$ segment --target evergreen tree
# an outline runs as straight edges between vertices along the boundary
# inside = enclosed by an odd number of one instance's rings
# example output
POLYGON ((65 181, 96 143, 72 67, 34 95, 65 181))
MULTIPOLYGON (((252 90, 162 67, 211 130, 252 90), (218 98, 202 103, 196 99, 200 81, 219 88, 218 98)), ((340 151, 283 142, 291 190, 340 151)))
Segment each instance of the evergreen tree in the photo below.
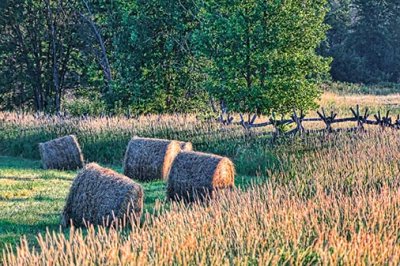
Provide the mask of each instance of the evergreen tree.
POLYGON ((392 47, 390 39, 391 37, 388 26, 390 10, 388 8, 388 1, 356 0, 354 2, 356 10, 356 21, 353 27, 353 31, 348 40, 348 44, 350 49, 354 50, 356 56, 361 59, 357 62, 359 66, 354 74, 353 81, 358 82, 364 81, 368 83, 381 81, 390 79, 390 73, 385 70, 387 70, 391 60, 390 51, 392 47))
POLYGON ((392 44, 391 47, 392 48, 390 57, 391 61, 390 66, 391 77, 390 80, 391 82, 400 83, 400 1, 389 1, 388 6, 389 11, 390 9, 389 16, 389 32, 391 37, 390 39, 392 44))
POLYGON ((347 76, 348 69, 346 69, 349 63, 346 52, 346 42, 349 35, 352 24, 352 15, 351 0, 329 0, 329 6, 330 8, 325 21, 330 27, 327 33, 327 37, 318 50, 321 55, 332 58, 331 73, 333 79, 342 79, 347 76))
POLYGON ((399 44, 400 40, 399 36, 400 22, 400 3, 396 0, 382 0, 378 1, 366 0, 330 0, 332 8, 327 20, 332 29, 328 33, 328 43, 322 51, 323 55, 333 56, 333 61, 331 73, 334 80, 363 83, 394 82, 399 82, 400 54, 399 44))

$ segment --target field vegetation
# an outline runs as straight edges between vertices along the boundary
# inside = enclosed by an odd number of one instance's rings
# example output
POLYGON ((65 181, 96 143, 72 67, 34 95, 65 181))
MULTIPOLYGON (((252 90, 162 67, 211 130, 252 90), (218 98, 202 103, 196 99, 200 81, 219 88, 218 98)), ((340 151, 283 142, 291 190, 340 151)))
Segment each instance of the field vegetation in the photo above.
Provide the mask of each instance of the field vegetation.
MULTIPOLYGON (((244 0, 119 0, 107 1, 73 0, 0 0, 0 39, 0 264, 9 265, 213 265, 250 265, 371 264, 400 265, 400 184, 399 180, 400 156, 400 2, 365 0, 304 0, 300 1, 244 0), (235 188, 224 191, 206 203, 172 203, 166 199, 166 181, 140 182, 144 189, 144 213, 139 224, 131 223, 131 216, 114 223, 114 227, 60 228, 60 215, 76 171, 44 171, 40 161, 39 144, 65 135, 76 135, 87 163, 94 162, 120 172, 125 151, 132 137, 156 138, 192 142, 194 150, 229 157, 236 167, 235 188)), ((197 173, 194 178, 202 189, 205 183, 197 173)), ((181 174, 185 184, 189 183, 189 174, 181 174)), ((157 160, 150 160, 143 164, 155 165, 157 160)), ((147 171, 141 167, 135 178, 147 171)), ((223 184, 217 180, 212 186, 223 184)))
MULTIPOLYGON (((0 113, 0 151, 4 156, 0 158, 0 207, 0 248, 6 248, 2 255, 5 265, 25 265, 47 263, 62 265, 73 263, 82 265, 99 264, 197 264, 201 263, 228 264, 276 263, 389 264, 400 262, 398 241, 400 222, 396 214, 399 210, 400 132, 392 130, 381 131, 378 127, 370 128, 365 133, 310 136, 272 144, 269 137, 249 134, 239 126, 226 126, 190 115, 154 115, 128 119, 124 117, 102 118, 66 118, 44 117, 38 119, 31 115, 19 115, 15 113, 0 113), (196 149, 228 156, 236 163, 236 190, 223 194, 208 205, 196 204, 187 206, 165 202, 165 184, 161 182, 144 183, 146 212, 140 226, 117 227, 109 230, 99 228, 59 230, 59 216, 75 172, 45 171, 41 169, 37 147, 39 142, 70 133, 77 134, 87 161, 97 161, 120 172, 123 154, 129 139, 134 135, 192 141, 196 149)), ((385 101, 399 96, 346 95, 330 92, 324 94, 321 99, 323 106, 330 101, 343 115, 352 104, 367 104, 370 97, 377 100, 372 102, 382 110, 390 110, 395 102, 385 101)))
MULTIPOLYGON (((400 152, 399 133, 395 131, 377 131, 356 135, 338 135, 324 142, 323 148, 320 140, 310 140, 306 145, 282 146, 275 152, 276 160, 275 167, 259 173, 258 178, 268 176, 268 181, 261 185, 252 184, 246 189, 241 188, 223 194, 216 200, 206 205, 198 204, 187 206, 180 204, 155 203, 153 211, 147 214, 140 227, 132 226, 132 230, 124 230, 118 227, 110 230, 91 228, 87 231, 73 229, 66 235, 49 231, 38 238, 36 249, 32 250, 31 241, 23 240, 15 252, 9 248, 4 254, 5 263, 12 265, 25 265, 49 262, 59 265, 74 263, 81 265, 104 264, 112 265, 129 264, 138 265, 149 264, 250 264, 254 263, 269 264, 281 263, 298 264, 328 263, 337 264, 395 264, 400 261, 398 235, 400 221, 397 214, 400 208, 399 193, 400 152)), ((253 156, 261 155, 267 147, 263 146, 252 152, 253 156)))

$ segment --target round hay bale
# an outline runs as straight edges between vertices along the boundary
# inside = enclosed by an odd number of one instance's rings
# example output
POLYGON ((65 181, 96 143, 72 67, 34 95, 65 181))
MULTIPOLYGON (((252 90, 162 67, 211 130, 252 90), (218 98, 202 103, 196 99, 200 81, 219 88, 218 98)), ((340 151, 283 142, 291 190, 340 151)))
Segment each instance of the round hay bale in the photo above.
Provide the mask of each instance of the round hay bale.
POLYGON ((235 173, 234 164, 228 158, 215 155, 197 152, 181 152, 176 158, 173 163, 168 180, 167 195, 168 199, 173 200, 182 200, 190 202, 197 200, 197 199, 202 200, 208 197, 213 197, 215 191, 226 188, 230 188, 234 187, 234 177, 235 173))
POLYGON ((84 161, 81 149, 77 139, 74 135, 71 135, 59 138, 43 143, 39 143, 39 149, 42 162, 44 170, 45 169, 70 170, 79 169, 83 167, 84 161))
POLYGON ((74 180, 68 196, 62 216, 61 224, 65 227, 72 223, 75 226, 83 226, 87 223, 94 225, 103 225, 108 226, 115 218, 120 219, 132 216, 139 222, 142 213, 144 192, 142 187, 127 177, 117 173, 112 170, 101 167, 95 163, 87 164, 74 180))
POLYGON ((124 174, 130 178, 142 181, 160 180, 161 179, 166 180, 167 178, 173 161, 177 155, 181 150, 181 145, 178 141, 174 141, 158 139, 154 139, 134 137, 129 143, 125 154, 124 163, 124 174))

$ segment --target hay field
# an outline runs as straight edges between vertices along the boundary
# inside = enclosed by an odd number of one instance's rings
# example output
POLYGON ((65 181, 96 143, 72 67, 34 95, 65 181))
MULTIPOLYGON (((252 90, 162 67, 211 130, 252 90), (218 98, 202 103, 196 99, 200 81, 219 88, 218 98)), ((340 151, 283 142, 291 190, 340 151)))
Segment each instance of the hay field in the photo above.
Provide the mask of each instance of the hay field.
MULTIPOLYGON (((131 231, 92 229, 84 233, 79 230, 72 230, 67 239, 64 234, 48 233, 39 238, 38 245, 39 251, 33 251, 27 241, 22 241, 15 254, 11 251, 5 253, 5 265, 27 265, 50 261, 56 265, 125 265, 170 264, 187 265, 210 264, 214 265, 283 264, 310 264, 319 263, 353 265, 358 264, 400 264, 400 219, 398 215, 400 208, 400 136, 398 132, 373 132, 355 137, 344 135, 333 139, 327 146, 305 152, 301 147, 287 150, 277 156, 281 165, 265 173, 269 179, 264 185, 252 185, 246 189, 224 194, 208 205, 193 205, 189 207, 177 204, 169 206, 163 203, 156 203, 155 214, 149 214, 141 227, 134 227, 131 231)), ((319 145, 317 142, 309 145, 319 145)))
POLYGON ((367 95, 352 94, 348 95, 339 94, 332 92, 325 92, 321 97, 319 104, 328 110, 332 110, 336 112, 341 116, 346 115, 352 115, 348 107, 354 107, 359 104, 362 109, 368 107, 372 113, 376 113, 381 110, 382 115, 389 111, 393 114, 400 114, 400 94, 379 95, 375 95, 371 94, 367 95))
MULTIPOLYGON (((51 231, 55 230, 58 231, 61 219, 61 215, 69 189, 73 179, 77 175, 75 171, 63 172, 65 171, 48 171, 41 169, 41 165, 40 161, 12 157, 0 156, 0 249, 4 248, 6 244, 10 244, 14 245, 18 243, 21 236, 25 234, 31 242, 35 244, 37 234, 45 232, 47 227, 51 231)), ((164 194, 165 184, 161 182, 143 183, 146 195, 145 206, 148 211, 152 210, 156 200, 164 198, 164 194)), ((122 168, 112 167, 121 173, 122 168)), ((69 233, 66 229, 65 233, 69 233)))
MULTIPOLYGON (((8 247, 1 256, 4 265, 28 265, 49 262, 55 265, 78 265, 209 264, 220 265, 277 264, 400 264, 400 219, 397 214, 400 209, 400 132, 375 130, 359 135, 342 134, 324 138, 312 138, 271 146, 267 137, 250 138, 238 127, 224 128, 217 124, 201 121, 192 116, 151 116, 128 120, 123 118, 71 119, 44 118, 37 120, 30 116, 19 117, 14 113, 0 113, 0 226, 0 248, 8 247), (36 144, 65 134, 77 134, 88 161, 97 161, 120 172, 125 148, 131 136, 167 138, 193 142, 195 149, 229 156, 236 165, 237 176, 236 180, 237 190, 222 195, 208 205, 190 205, 170 204, 165 202, 165 183, 160 181, 143 184, 145 192, 145 215, 140 226, 127 230, 115 229, 109 230, 99 229, 59 231, 59 216, 75 172, 45 171, 41 169, 36 144), (20 235, 26 236, 19 245, 20 235), (39 232, 43 236, 35 238, 39 232)), ((383 97, 397 97, 396 95, 378 96, 377 106, 383 109, 393 108, 383 97)), ((340 94, 325 94, 322 99, 336 100, 336 107, 345 102, 340 94)), ((357 95, 350 102, 366 103, 369 96, 357 95)))

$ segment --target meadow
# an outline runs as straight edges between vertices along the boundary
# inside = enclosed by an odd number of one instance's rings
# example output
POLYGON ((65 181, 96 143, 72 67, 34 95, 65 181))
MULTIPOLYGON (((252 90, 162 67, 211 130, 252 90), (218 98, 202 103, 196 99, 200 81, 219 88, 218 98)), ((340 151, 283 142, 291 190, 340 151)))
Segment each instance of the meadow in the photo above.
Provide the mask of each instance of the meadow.
MULTIPOLYGON (((105 118, 64 118, 23 116, 15 113, 0 113, 0 232, 0 249, 6 248, 2 255, 5 265, 51 264, 56 265, 93 265, 194 264, 238 265, 259 264, 398 264, 400 260, 400 219, 397 214, 400 208, 400 131, 369 129, 366 133, 311 136, 272 145, 268 136, 256 137, 246 132, 239 126, 227 126, 190 116, 173 115, 147 116, 129 119, 121 117, 105 118), (236 190, 222 194, 211 203, 188 205, 164 202, 164 182, 144 183, 146 212, 140 226, 133 225, 128 228, 91 228, 87 230, 75 229, 59 231, 59 215, 75 172, 45 171, 41 169, 37 143, 67 134, 77 134, 87 161, 95 161, 119 171, 126 144, 133 135, 191 141, 196 150, 216 153, 232 158, 236 166, 236 190), (19 243, 21 235, 25 236, 19 243)), ((328 91, 321 97, 321 105, 344 115, 348 114, 348 108, 356 104, 376 110, 399 110, 400 97, 396 94, 380 95, 358 93, 351 95, 328 91)))

